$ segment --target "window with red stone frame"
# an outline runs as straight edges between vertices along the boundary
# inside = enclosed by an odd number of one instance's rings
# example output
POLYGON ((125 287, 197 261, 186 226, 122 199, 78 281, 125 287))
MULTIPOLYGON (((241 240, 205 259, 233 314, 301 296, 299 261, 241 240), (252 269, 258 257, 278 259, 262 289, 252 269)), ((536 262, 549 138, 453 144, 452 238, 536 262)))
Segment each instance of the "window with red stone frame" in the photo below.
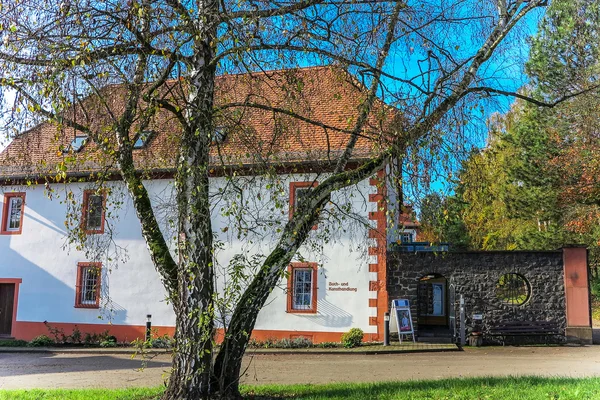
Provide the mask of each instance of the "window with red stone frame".
POLYGON ((7 235, 21 234, 23 222, 25 202, 25 193, 21 192, 16 192, 12 193, 5 193, 4 199, 0 234, 7 235))
POLYGON ((317 312, 317 263, 291 263, 288 268, 287 297, 287 313, 306 313, 313 314, 317 312))
MULTIPOLYGON (((318 186, 318 182, 314 181, 308 181, 304 182, 290 182, 290 195, 289 218, 291 219, 297 207, 298 202, 301 197, 303 193, 307 192, 310 188, 318 186)), ((318 226, 315 224, 312 229, 317 229, 318 226)))
POLYGON ((105 217, 106 193, 103 191, 85 190, 83 196, 82 219, 82 230, 87 234, 100 234, 104 233, 105 217))
POLYGON ((99 308, 100 301, 101 275, 102 264, 98 262, 83 262, 78 263, 77 274, 75 308, 99 308))

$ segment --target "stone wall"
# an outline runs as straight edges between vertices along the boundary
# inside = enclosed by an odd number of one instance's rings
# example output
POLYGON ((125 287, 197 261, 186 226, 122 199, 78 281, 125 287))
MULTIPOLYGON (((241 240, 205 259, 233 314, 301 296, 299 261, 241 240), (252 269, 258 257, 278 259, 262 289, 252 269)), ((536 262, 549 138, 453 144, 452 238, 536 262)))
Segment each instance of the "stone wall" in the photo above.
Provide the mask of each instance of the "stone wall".
MULTIPOLYGON (((414 326, 418 336, 417 290, 420 278, 430 274, 443 275, 447 280, 447 288, 454 287, 456 295, 455 307, 457 319, 459 315, 459 297, 464 295, 467 335, 476 324, 482 328, 484 333, 488 331, 490 327, 502 322, 517 321, 552 321, 558 323, 562 332, 566 326, 566 309, 563 264, 563 252, 559 251, 532 251, 464 252, 436 253, 427 252, 409 253, 392 251, 388 253, 387 289, 390 299, 405 298, 410 300, 414 326), (507 273, 517 273, 526 278, 530 285, 530 296, 526 303, 518 306, 504 304, 497 296, 496 287, 499 277, 507 273), (472 314, 482 314, 483 318, 481 323, 473 321, 472 314)), ((489 343, 497 341, 486 335, 484 340, 489 343)))

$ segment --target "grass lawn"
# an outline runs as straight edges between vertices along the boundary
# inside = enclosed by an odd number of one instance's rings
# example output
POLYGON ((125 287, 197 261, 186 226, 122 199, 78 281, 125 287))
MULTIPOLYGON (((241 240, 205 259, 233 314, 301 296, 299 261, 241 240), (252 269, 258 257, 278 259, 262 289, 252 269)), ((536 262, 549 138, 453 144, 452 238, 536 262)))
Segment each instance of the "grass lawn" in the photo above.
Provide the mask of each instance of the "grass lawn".
MULTIPOLYGON (((559 400, 570 399, 600 399, 600 378, 587 378, 583 379, 522 377, 520 378, 480 378, 426 381, 392 382, 365 384, 296 385, 288 386, 269 385, 263 386, 245 386, 242 391, 248 398, 265 399, 291 398, 296 399, 353 399, 357 400, 368 399, 435 399, 444 400, 463 399, 467 400, 478 399, 520 400, 529 399, 559 400)), ((14 390, 0 391, 0 399, 35 400, 151 400, 156 398, 162 393, 162 388, 144 388, 140 389, 108 390, 92 389, 70 390, 14 390)))

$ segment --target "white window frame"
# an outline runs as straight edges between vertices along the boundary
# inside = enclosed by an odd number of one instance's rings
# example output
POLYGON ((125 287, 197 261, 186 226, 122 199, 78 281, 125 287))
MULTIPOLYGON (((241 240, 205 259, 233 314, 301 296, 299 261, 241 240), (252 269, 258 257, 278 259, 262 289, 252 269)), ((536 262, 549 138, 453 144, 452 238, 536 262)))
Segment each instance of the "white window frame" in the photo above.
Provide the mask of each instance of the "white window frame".
POLYGON ((101 274, 100 269, 96 266, 89 265, 82 267, 81 276, 81 281, 80 283, 81 287, 80 294, 81 298, 79 304, 86 306, 95 306, 98 300, 97 297, 99 292, 98 287, 101 281, 101 274), (93 271, 95 278, 95 282, 88 282, 89 276, 91 271, 93 271), (88 292, 93 294, 93 299, 91 300, 86 299, 88 292))
POLYGON ((18 232, 21 228, 22 217, 23 207, 24 202, 22 196, 13 196, 8 198, 7 217, 5 230, 9 232, 18 232), (17 221, 19 226, 15 227, 11 227, 11 223, 13 222, 13 216, 12 214, 14 206, 13 201, 15 201, 20 199, 21 203, 19 209, 17 221))
POLYGON ((405 229, 400 232, 400 242, 403 243, 410 243, 415 242, 416 232, 414 229, 405 229), (407 235, 405 234, 410 234, 411 240, 408 242, 406 242, 402 240, 404 235, 407 235))

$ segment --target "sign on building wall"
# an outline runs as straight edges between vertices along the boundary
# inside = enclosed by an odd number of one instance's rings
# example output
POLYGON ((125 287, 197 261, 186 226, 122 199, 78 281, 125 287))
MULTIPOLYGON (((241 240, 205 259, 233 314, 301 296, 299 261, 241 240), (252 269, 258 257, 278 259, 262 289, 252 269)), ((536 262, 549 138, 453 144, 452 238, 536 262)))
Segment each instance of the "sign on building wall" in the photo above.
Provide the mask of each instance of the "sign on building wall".
POLYGON ((392 308, 391 313, 396 317, 396 321, 398 332, 399 340, 402 344, 402 335, 412 335, 413 342, 415 342, 413 325, 410 308, 410 303, 408 299, 396 299, 392 301, 392 308))

